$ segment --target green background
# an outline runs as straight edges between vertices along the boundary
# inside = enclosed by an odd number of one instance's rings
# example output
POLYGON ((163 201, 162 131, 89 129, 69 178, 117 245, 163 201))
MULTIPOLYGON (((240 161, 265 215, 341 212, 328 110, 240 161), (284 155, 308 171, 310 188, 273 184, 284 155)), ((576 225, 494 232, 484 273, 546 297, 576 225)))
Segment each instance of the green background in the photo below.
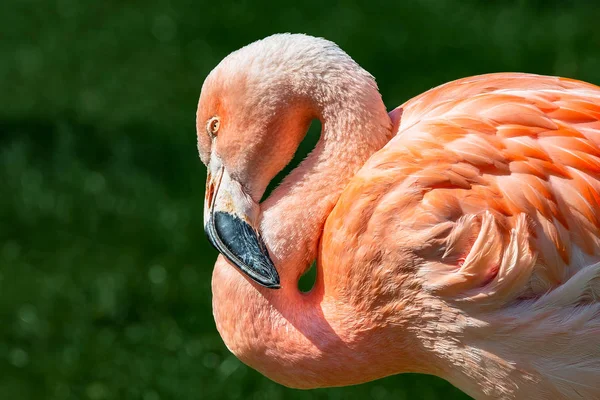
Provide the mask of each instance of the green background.
MULTIPOLYGON (((228 53, 252 41, 277 32, 303 32, 334 40, 377 78, 384 100, 390 109, 431 87, 459 77, 495 71, 521 71, 568 76, 600 84, 600 7, 593 1, 457 1, 330 2, 310 0, 292 6, 272 1, 207 2, 187 0, 50 0, 3 0, 0 13, 0 399, 141 399, 145 400, 214 398, 233 399, 383 398, 406 399, 467 398, 456 389, 438 378, 408 374, 350 388, 309 391, 287 390, 246 367, 227 351, 216 332, 211 313, 210 276, 216 254, 203 235, 202 210, 205 169, 197 158, 194 119, 197 100, 204 77, 228 53)), ((314 139, 301 147, 300 158, 314 139)))

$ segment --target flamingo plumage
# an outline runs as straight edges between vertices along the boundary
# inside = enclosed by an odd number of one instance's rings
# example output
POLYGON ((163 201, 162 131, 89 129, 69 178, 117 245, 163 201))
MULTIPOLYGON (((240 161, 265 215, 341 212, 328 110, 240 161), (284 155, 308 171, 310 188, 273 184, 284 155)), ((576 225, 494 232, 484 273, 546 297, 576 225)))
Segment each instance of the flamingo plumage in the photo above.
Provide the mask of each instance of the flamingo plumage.
POLYGON ((198 150, 208 169, 204 229, 221 254, 215 265, 212 282, 214 319, 225 344, 241 360, 273 380, 291 387, 308 388, 356 384, 407 371, 439 375, 475 398, 540 399, 600 398, 600 87, 565 78, 516 73, 501 73, 471 77, 444 84, 412 99, 388 114, 373 78, 332 42, 303 35, 273 35, 230 54, 211 72, 204 82, 197 112, 198 150), (314 118, 322 122, 321 138, 312 153, 261 203, 268 182, 289 162, 314 118), (300 293, 296 282, 316 259, 318 277, 310 293, 300 293))

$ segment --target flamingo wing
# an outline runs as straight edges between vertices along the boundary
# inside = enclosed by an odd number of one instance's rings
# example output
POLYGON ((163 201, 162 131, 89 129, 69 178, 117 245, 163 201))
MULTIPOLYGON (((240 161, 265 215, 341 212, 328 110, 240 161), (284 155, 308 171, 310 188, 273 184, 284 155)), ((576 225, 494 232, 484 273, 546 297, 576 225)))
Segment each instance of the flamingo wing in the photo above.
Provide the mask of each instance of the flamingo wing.
POLYGON ((498 307, 518 298, 537 298, 560 287, 581 271, 587 278, 571 280, 571 302, 577 302, 595 293, 590 284, 595 276, 600 278, 600 215, 600 87, 564 78, 512 73, 483 75, 455 81, 433 89, 409 101, 391 113, 392 118, 401 116, 397 135, 380 151, 373 156, 349 184, 329 219, 324 240, 336 240, 326 232, 342 228, 347 238, 356 237, 360 240, 360 233, 371 228, 371 237, 381 237, 380 245, 389 253, 398 246, 398 259, 411 258, 424 287, 440 296, 498 307), (377 232, 378 227, 385 227, 385 232, 377 232))

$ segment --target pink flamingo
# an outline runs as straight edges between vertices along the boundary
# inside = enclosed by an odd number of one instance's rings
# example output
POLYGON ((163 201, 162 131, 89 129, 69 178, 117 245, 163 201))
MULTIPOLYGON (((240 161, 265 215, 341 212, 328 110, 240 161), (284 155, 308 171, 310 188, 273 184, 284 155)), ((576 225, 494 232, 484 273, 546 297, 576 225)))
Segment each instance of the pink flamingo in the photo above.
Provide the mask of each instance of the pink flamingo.
POLYGON ((205 228, 211 242, 222 254, 216 262, 212 281, 214 318, 224 342, 239 359, 282 385, 300 388, 351 385, 407 371, 438 375, 475 398, 538 399, 600 399, 600 87, 565 78, 513 73, 492 74, 461 79, 433 89, 413 99, 388 114, 373 77, 332 42, 303 35, 273 35, 230 54, 210 73, 203 85, 197 113, 198 150, 208 172, 205 206, 205 228), (289 162, 314 118, 322 122, 321 138, 313 151, 263 203, 259 203, 269 182, 289 162), (309 294, 300 292, 296 283, 316 258, 317 280, 309 294))

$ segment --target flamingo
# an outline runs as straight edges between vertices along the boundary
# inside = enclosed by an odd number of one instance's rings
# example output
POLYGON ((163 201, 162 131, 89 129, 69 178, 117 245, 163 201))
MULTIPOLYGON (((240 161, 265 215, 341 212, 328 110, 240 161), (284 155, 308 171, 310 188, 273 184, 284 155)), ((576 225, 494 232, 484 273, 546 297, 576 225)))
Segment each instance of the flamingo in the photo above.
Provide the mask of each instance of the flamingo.
POLYGON ((410 100, 388 114, 373 77, 333 42, 301 34, 277 34, 253 43, 227 56, 209 73, 202 86, 196 118, 199 155, 208 172, 204 214, 205 232, 220 253, 212 276, 213 312, 217 328, 225 344, 240 360, 275 381, 294 389, 352 385, 408 371, 439 376, 476 399, 600 399, 600 88, 592 84, 565 78, 518 73, 497 73, 461 79, 436 87, 410 100), (307 158, 261 203, 268 183, 290 162, 313 119, 322 121, 320 140, 307 158), (297 281, 316 259, 317 277, 313 288, 306 294, 298 289, 297 281))

